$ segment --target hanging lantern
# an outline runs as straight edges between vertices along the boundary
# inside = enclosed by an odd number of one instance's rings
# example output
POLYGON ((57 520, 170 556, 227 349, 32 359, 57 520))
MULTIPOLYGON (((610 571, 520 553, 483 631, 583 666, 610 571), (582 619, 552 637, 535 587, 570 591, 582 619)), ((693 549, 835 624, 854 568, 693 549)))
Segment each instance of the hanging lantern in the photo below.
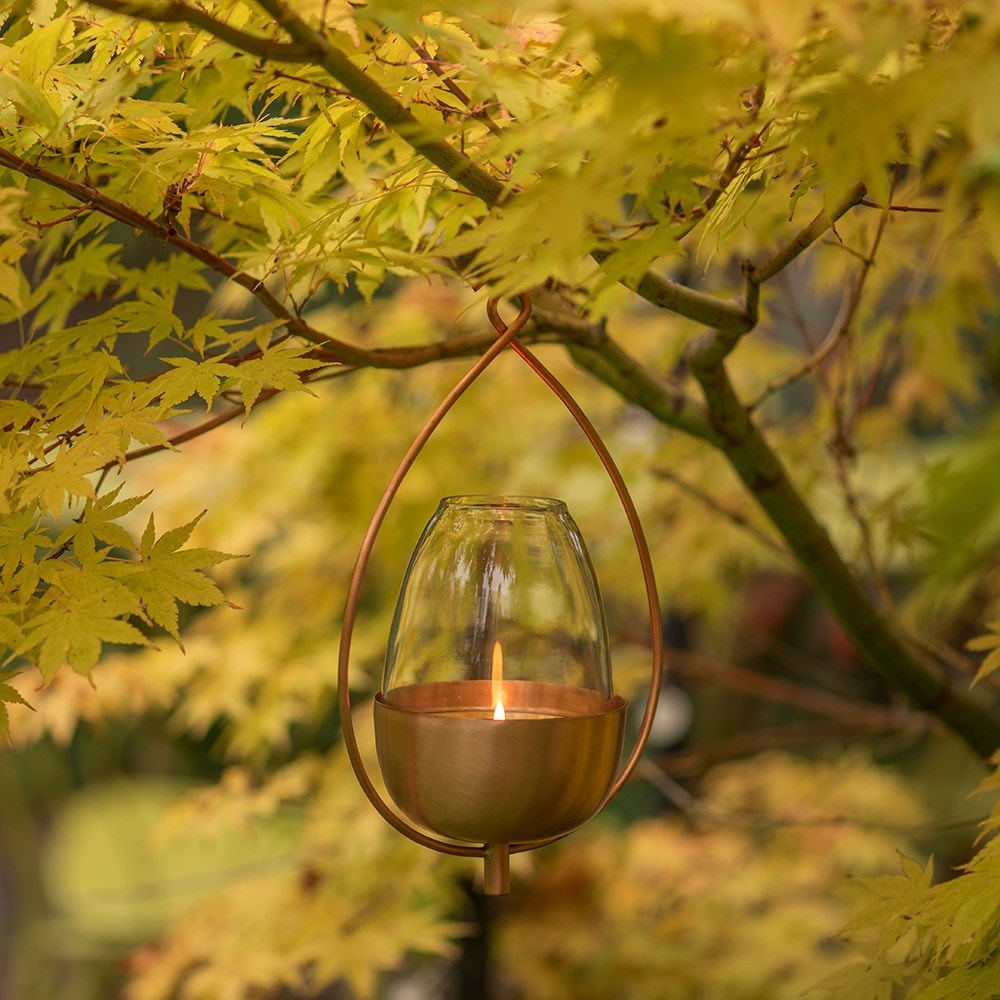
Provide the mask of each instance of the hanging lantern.
POLYGON ((522 311, 509 327, 502 322, 492 299, 488 311, 499 338, 450 393, 427 422, 389 482, 363 542, 345 610, 340 659, 339 694, 345 743, 359 782, 378 811, 398 830, 424 846, 451 854, 485 857, 485 892, 500 895, 509 889, 509 854, 556 840, 590 820, 619 790, 640 758, 652 724, 662 672, 662 645, 658 601, 647 547, 626 486, 599 436, 567 391, 515 338, 530 316, 530 300, 522 295, 522 311), (406 472, 450 406, 497 355, 510 344, 574 415, 607 469, 630 522, 646 585, 653 639, 650 695, 634 749, 619 772, 627 703, 613 692, 605 617, 596 578, 581 534, 562 500, 520 496, 454 496, 443 499, 416 546, 404 578, 389 637, 382 688, 374 702, 376 747, 383 779, 395 810, 382 798, 365 769, 351 724, 348 678, 350 643, 363 576, 377 531, 406 472))

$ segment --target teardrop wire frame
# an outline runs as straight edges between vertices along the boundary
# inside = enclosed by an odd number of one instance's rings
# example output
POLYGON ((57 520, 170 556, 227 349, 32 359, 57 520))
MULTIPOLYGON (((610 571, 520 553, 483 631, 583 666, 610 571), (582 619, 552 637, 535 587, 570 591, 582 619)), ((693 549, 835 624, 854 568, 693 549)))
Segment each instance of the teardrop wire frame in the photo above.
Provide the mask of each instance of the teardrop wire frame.
MULTIPOLYGON (((499 315, 497 298, 491 298, 487 305, 488 316, 499 336, 439 404, 418 433, 386 485, 364 536, 351 580, 343 617, 338 668, 338 700, 344 743, 358 782, 375 809, 393 828, 420 845, 444 853, 466 857, 487 857, 491 846, 464 845, 429 836, 398 815, 383 798, 369 777, 358 745, 352 719, 349 685, 350 648, 362 583, 378 531, 403 480, 424 445, 456 401, 503 350, 510 346, 566 407, 580 427, 600 459, 615 488, 630 525, 645 584, 651 628, 652 662, 649 695, 632 751, 595 814, 614 798, 633 772, 646 747, 654 719, 659 690, 662 682, 664 654, 660 610, 651 557, 638 514, 623 478, 598 432, 566 388, 516 337, 531 318, 531 299, 526 293, 519 294, 520 312, 508 326, 499 315)), ((567 836, 572 830, 548 839, 509 845, 512 853, 534 849, 567 836)))

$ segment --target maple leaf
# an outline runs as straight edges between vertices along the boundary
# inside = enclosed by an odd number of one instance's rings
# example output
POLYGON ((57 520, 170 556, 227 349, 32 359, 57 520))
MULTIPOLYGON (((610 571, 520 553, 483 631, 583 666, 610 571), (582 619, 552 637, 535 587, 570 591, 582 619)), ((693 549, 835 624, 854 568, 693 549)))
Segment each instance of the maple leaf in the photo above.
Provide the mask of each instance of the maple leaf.
MULTIPOLYGON (((24 640, 24 633, 19 623, 19 619, 23 613, 23 607, 20 603, 10 602, 1 602, 0 607, 0 647, 9 650, 18 648, 24 640)), ((0 669, 3 669, 4 663, 0 660, 0 669)))
POLYGON ((9 719, 6 704, 18 704, 31 708, 29 704, 16 689, 6 683, 0 683, 0 739, 10 744, 9 719))
POLYGON ((172 529, 157 537, 154 517, 151 513, 140 542, 138 563, 118 563, 112 570, 128 590, 138 598, 148 618, 163 629, 180 644, 178 605, 211 606, 225 603, 225 596, 204 570, 237 556, 206 548, 182 548, 203 516, 203 512, 185 525, 172 529))
POLYGON ((120 305, 116 310, 116 314, 124 330, 148 332, 148 346, 150 350, 163 339, 181 334, 183 330, 182 323, 174 314, 166 297, 153 291, 144 291, 144 298, 120 305))
POLYGON ((971 639, 966 643, 966 648, 975 651, 989 651, 983 661, 972 682, 974 685, 1000 668, 1000 620, 988 623, 989 632, 971 639))
POLYGON ((41 579, 49 585, 45 593, 43 609, 33 616, 26 629, 26 637, 18 652, 34 655, 44 679, 48 682, 60 667, 67 664, 80 674, 87 675, 99 659, 103 644, 107 642, 130 645, 150 645, 149 639, 127 618, 142 611, 136 595, 104 573, 105 564, 96 567, 79 567, 61 562, 50 561, 39 566, 41 579))
POLYGON ((224 381, 232 376, 233 370, 232 366, 221 362, 199 361, 188 358, 169 358, 165 361, 172 366, 173 370, 160 376, 154 383, 156 389, 161 395, 162 404, 169 406, 187 400, 196 395, 203 399, 207 407, 211 407, 224 381))
POLYGON ((239 386, 243 404, 248 414, 265 387, 287 390, 308 390, 302 380, 301 373, 325 367, 326 363, 302 357, 310 348, 305 346, 295 347, 282 346, 263 351, 261 356, 242 363, 232 374, 232 382, 239 386))
POLYGON ((81 440, 74 445, 61 449, 49 467, 37 470, 25 483, 20 492, 19 503, 23 508, 35 502, 40 503, 46 512, 57 518, 62 512, 68 498, 85 497, 94 497, 94 485, 88 476, 108 461, 108 453, 93 449, 91 440, 81 440))
MULTIPOLYGON (((108 493, 88 502, 76 531, 77 536, 86 533, 106 545, 128 551, 134 551, 135 545, 130 535, 117 521, 133 510, 149 497, 149 492, 138 496, 128 497, 122 500, 117 499, 124 486, 119 486, 108 493)), ((65 539, 61 535, 56 544, 61 544, 65 539)))
POLYGON ((51 541, 36 523, 35 512, 30 508, 20 510, 4 517, 0 524, 0 580, 4 583, 7 593, 12 590, 12 577, 21 567, 33 565, 40 552, 52 547, 51 541))

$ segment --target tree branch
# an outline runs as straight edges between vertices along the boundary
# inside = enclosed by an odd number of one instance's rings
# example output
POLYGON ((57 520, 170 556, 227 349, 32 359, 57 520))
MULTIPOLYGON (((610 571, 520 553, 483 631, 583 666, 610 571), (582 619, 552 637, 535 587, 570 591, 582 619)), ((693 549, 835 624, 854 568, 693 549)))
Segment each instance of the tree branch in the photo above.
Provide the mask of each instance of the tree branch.
POLYGON ((302 19, 283 0, 258 0, 258 5, 268 12, 295 41, 315 53, 314 62, 322 67, 383 122, 430 162, 441 169, 451 179, 492 208, 502 203, 509 193, 503 182, 476 164, 465 154, 457 150, 444 140, 438 139, 395 98, 350 61, 348 57, 302 19))
MULTIPOLYGON (((423 345, 367 350, 319 332, 287 308, 261 281, 246 274, 206 247, 179 234, 173 227, 144 215, 92 187, 74 182, 0 147, 0 164, 70 195, 87 207, 173 246, 248 290, 274 317, 284 322, 291 333, 316 345, 314 353, 317 358, 356 367, 410 369, 443 360, 480 354, 496 340, 492 331, 447 339, 423 345)), ((522 338, 529 344, 551 330, 574 351, 574 341, 582 348, 574 355, 581 366, 600 377, 625 398, 652 413, 664 422, 710 442, 714 434, 701 406, 678 389, 655 377, 607 337, 595 338, 593 327, 552 312, 540 311, 533 333, 522 338)), ((127 457, 140 457, 145 451, 127 457)), ((163 450, 158 445, 149 451, 163 450)))
POLYGON ((791 263, 794 259, 823 235, 844 215, 861 200, 865 192, 864 186, 860 183, 852 187, 845 197, 829 212, 821 212, 789 243, 763 264, 757 265, 747 260, 743 265, 746 288, 743 326, 736 324, 720 325, 716 323, 711 324, 714 328, 693 341, 687 354, 693 368, 706 370, 720 363, 735 348, 742 336, 756 325, 760 286, 791 263))
POLYGON ((308 341, 321 345, 327 358, 343 362, 364 363, 366 352, 315 330, 292 312, 267 288, 263 281, 246 274, 208 248, 181 235, 170 225, 150 218, 91 187, 58 175, 5 149, 0 148, 0 165, 66 193, 84 205, 108 217, 153 236, 178 249, 250 292, 271 315, 285 323, 290 331, 308 341))
MULTIPOLYGON (((291 61, 309 61, 323 68, 381 121, 456 183, 492 209, 500 205, 515 194, 501 180, 473 162, 467 155, 435 136, 398 100, 373 80, 318 31, 310 26, 282 0, 257 0, 259 7, 270 13, 296 44, 284 51, 291 61)), ((698 322, 724 330, 743 333, 754 326, 754 320, 740 303, 719 299, 647 271, 642 278, 628 286, 640 296, 653 304, 698 322)), ((95 0, 97 5, 151 20, 178 20, 183 10, 194 10, 176 0, 159 10, 151 10, 127 0, 95 0)), ((239 32, 206 15, 195 23, 207 31, 237 47, 266 57, 259 38, 239 32)), ((614 251, 600 250, 591 255, 599 264, 607 260, 614 251)))
POLYGON ((721 447, 737 474, 785 539, 811 583, 837 617, 854 646, 870 668, 919 707, 938 715, 982 757, 990 756, 1000 744, 1000 694, 985 687, 967 688, 967 678, 955 678, 923 655, 897 628, 889 616, 874 605, 864 586, 845 563, 826 532, 801 497, 776 454, 770 448, 737 397, 722 363, 694 371, 705 393, 710 418, 724 443, 721 447))
POLYGON ((688 482, 669 469, 655 466, 651 471, 656 477, 670 482, 680 491, 691 497, 706 508, 751 536, 785 562, 794 564, 790 551, 739 512, 727 508, 714 497, 698 487, 688 482))
MULTIPOLYGON (((283 322, 291 333, 315 345, 314 355, 321 360, 344 364, 354 368, 410 369, 443 360, 481 354, 496 339, 492 330, 415 346, 368 349, 334 338, 312 327, 289 309, 258 279, 244 273, 207 247, 179 234, 172 226, 144 215, 94 188, 68 179, 0 147, 0 165, 66 193, 80 202, 82 210, 93 210, 171 245, 249 291, 271 315, 283 322)), ((684 398, 671 401, 677 413, 676 424, 697 435, 712 434, 697 402, 684 398)), ((548 329, 557 333, 559 339, 589 339, 592 333, 584 324, 575 324, 550 312, 546 313, 548 329)), ((625 363, 624 352, 608 349, 607 354, 620 369, 625 363)), ((536 326, 535 332, 521 336, 527 344, 545 335, 544 326, 536 326)))
POLYGON ((503 131, 484 109, 475 107, 470 98, 462 88, 458 86, 448 73, 443 71, 440 64, 440 60, 433 58, 425 47, 409 36, 403 35, 408 45, 414 50, 429 69, 455 97, 465 105, 472 117, 479 121, 491 132, 497 136, 502 136, 503 131))
POLYGON ((763 283, 785 268, 800 254, 833 227, 837 221, 862 200, 866 192, 865 186, 859 182, 851 188, 840 202, 835 205, 829 212, 822 211, 789 243, 763 264, 752 266, 748 279, 758 285, 763 283))
MULTIPOLYGON (((932 729, 928 716, 917 716, 911 720, 897 719, 887 714, 882 725, 873 725, 865 720, 856 723, 845 719, 786 724, 742 733, 716 740, 693 749, 674 751, 659 757, 653 766, 678 777, 693 777, 702 774, 722 762, 755 755, 771 750, 786 750, 808 744, 835 742, 842 746, 848 741, 860 739, 870 740, 872 736, 908 733, 918 740, 932 729)), ((647 771, 639 776, 647 777, 647 771)))
POLYGON ((664 424, 676 428, 717 447, 721 444, 701 404, 686 394, 680 386, 656 375, 631 356, 598 325, 536 307, 533 313, 534 329, 539 332, 552 331, 556 333, 575 363, 619 394, 622 398, 651 414, 664 424))
POLYGON ((241 31, 214 17, 202 9, 177 0, 173 0, 161 5, 148 5, 130 0, 88 0, 92 6, 156 23, 184 23, 196 26, 235 47, 267 60, 290 63, 308 63, 314 60, 317 53, 306 45, 280 42, 241 31))
MULTIPOLYGON (((637 281, 622 281, 625 285, 645 300, 659 307, 700 323, 739 337, 754 327, 755 319, 744 305, 732 300, 723 300, 648 271, 637 281)), ((614 253, 610 250, 593 250, 590 256, 602 266, 614 253)))
MULTIPOLYGON (((155 454, 165 450, 170 450, 181 444, 199 437, 241 416, 246 416, 246 408, 241 405, 233 407, 203 421, 171 437, 165 442, 147 446, 128 452, 120 459, 115 459, 104 464, 101 469, 106 472, 127 462, 155 454)), ((280 390, 272 389, 263 389, 255 402, 258 404, 276 396, 280 390)))
POLYGON ((710 683, 760 699, 779 703, 830 719, 869 728, 874 731, 890 728, 903 728, 923 721, 923 717, 900 707, 889 708, 842 697, 833 693, 683 650, 669 649, 668 656, 671 667, 681 676, 694 683, 710 683))

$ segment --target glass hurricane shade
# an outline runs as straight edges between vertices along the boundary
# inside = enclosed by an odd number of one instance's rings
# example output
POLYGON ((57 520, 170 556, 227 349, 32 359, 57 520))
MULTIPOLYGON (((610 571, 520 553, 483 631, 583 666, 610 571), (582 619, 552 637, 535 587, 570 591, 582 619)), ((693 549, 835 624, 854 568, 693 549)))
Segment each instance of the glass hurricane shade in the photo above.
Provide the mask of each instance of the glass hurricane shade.
POLYGON ((420 537, 404 578, 390 633, 383 682, 384 693, 407 685, 445 681, 494 679, 494 644, 501 644, 503 681, 546 682, 585 688, 610 698, 611 680, 605 618, 595 575, 579 530, 562 500, 527 497, 459 496, 443 499, 420 537))
POLYGON ((375 703, 376 745, 387 790, 399 809, 411 820, 445 838, 494 845, 531 843, 559 837, 585 822, 600 808, 614 779, 621 752, 626 702, 612 694, 606 623, 595 575, 580 533, 562 500, 530 497, 464 496, 444 498, 417 543, 403 582, 388 643, 383 688, 375 703))

